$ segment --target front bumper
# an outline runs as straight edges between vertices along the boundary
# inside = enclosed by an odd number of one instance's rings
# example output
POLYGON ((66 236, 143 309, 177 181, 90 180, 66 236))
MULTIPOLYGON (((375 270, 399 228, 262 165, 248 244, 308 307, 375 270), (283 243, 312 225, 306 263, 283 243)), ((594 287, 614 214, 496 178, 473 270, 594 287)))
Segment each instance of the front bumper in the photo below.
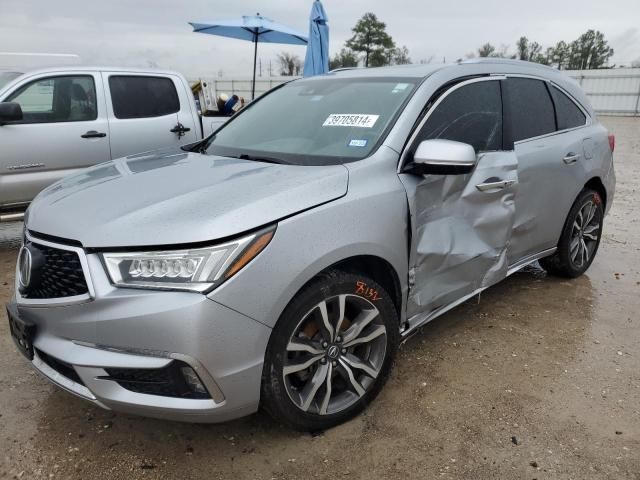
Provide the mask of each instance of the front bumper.
POLYGON ((52 305, 27 305, 18 298, 17 308, 20 318, 35 326, 33 366, 45 377, 65 390, 107 409, 146 416, 194 422, 214 422, 230 420, 255 412, 258 408, 263 360, 271 330, 260 323, 201 294, 115 288, 109 282, 96 254, 85 256, 92 288, 92 298, 77 303, 52 305), (109 379, 105 369, 161 369, 175 360, 188 365, 197 373, 210 395, 209 399, 191 399, 139 393, 123 388, 118 382, 109 379), (78 375, 65 375, 50 366, 39 351, 70 366, 78 375))

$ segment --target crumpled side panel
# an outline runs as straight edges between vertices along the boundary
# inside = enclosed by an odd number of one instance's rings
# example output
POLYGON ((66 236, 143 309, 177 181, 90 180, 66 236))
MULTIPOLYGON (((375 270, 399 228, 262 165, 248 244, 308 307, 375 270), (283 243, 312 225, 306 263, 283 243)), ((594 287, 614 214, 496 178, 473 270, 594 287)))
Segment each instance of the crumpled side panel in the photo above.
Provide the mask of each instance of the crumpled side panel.
POLYGON ((407 188, 412 218, 412 234, 411 259, 413 284, 409 293, 408 316, 437 309, 470 293, 479 288, 494 284, 505 277, 508 269, 507 251, 515 217, 515 196, 517 189, 517 158, 513 152, 490 152, 480 156, 474 172, 468 175, 427 175, 410 186, 403 180, 407 188), (479 184, 503 180, 514 182, 505 188, 481 191, 475 187, 479 184))

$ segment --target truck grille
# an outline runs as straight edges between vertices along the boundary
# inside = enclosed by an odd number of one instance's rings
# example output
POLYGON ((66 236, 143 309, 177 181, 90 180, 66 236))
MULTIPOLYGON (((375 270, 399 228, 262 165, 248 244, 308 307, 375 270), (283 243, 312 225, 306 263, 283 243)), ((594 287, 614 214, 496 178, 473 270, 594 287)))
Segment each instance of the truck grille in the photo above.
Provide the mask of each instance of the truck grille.
POLYGON ((76 296, 88 293, 88 288, 80 260, 76 252, 28 242, 25 246, 31 253, 31 274, 27 287, 20 285, 20 293, 24 298, 35 299, 49 299, 76 296))

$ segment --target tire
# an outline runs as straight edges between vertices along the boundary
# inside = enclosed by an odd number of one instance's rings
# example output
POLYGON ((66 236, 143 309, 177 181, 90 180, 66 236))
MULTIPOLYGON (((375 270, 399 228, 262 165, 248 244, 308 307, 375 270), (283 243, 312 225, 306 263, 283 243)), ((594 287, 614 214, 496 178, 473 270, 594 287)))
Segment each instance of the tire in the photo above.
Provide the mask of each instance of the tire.
POLYGON ((602 235, 604 212, 601 196, 598 192, 590 189, 585 189, 578 196, 571 209, 565 222, 556 253, 539 261, 540 265, 550 274, 567 278, 575 278, 581 275, 588 269, 596 255, 602 235))
POLYGON ((379 393, 387 379, 396 355, 400 339, 398 315, 390 295, 375 281, 365 276, 336 270, 331 270, 318 276, 298 293, 283 312, 272 333, 266 353, 261 386, 261 404, 275 419, 298 430, 313 432, 325 430, 348 420, 360 413, 379 393), (344 320, 340 322, 340 310, 344 320))

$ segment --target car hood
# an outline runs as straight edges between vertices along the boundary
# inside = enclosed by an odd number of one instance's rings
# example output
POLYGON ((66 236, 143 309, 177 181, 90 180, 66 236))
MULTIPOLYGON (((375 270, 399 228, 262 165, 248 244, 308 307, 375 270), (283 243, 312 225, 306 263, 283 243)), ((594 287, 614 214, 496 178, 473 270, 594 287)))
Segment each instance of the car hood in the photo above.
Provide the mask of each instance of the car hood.
POLYGON ((343 165, 325 166, 299 166, 275 164, 172 150, 132 156, 98 165, 66 178, 47 188, 38 195, 28 210, 27 228, 34 232, 79 241, 86 247, 154 246, 212 241, 233 236, 344 196, 347 192, 348 171, 343 165))

